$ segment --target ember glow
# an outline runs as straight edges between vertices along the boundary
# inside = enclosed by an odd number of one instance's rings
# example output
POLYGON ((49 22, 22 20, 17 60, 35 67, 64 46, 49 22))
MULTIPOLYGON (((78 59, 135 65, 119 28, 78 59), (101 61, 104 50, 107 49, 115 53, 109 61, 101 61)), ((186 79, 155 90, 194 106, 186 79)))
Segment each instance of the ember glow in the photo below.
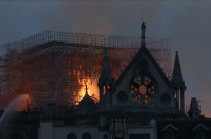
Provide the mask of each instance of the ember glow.
POLYGON ((98 102, 100 98, 99 93, 99 88, 95 85, 98 83, 94 80, 88 79, 82 79, 82 81, 80 83, 83 85, 81 89, 80 89, 78 94, 76 98, 77 98, 78 101, 81 101, 83 98, 86 92, 86 85, 88 90, 88 95, 92 97, 95 101, 96 102, 98 102))
MULTIPOLYGON (((46 103, 46 101, 54 99, 59 105, 65 105, 69 106, 76 105, 82 100, 86 92, 85 88, 88 87, 88 93, 95 102, 99 102, 99 89, 97 86, 98 81, 101 73, 103 61, 103 54, 105 49, 107 49, 113 77, 117 79, 139 49, 137 48, 119 47, 87 46, 79 44, 67 44, 63 42, 50 42, 47 44, 42 44, 30 49, 28 49, 21 51, 15 51, 10 53, 6 56, 8 60, 4 68, 5 73, 1 80, 6 80, 4 86, 0 86, 3 91, 0 98, 0 107, 5 109, 8 105, 16 96, 30 92, 29 97, 29 103, 32 108, 42 108, 46 103), (20 60, 18 63, 16 59, 20 60)), ((156 59, 161 59, 161 52, 166 53, 163 49, 154 49, 150 49, 150 50, 156 59)), ((161 66, 165 69, 166 65, 162 65, 167 61, 157 61, 161 62, 161 66)))

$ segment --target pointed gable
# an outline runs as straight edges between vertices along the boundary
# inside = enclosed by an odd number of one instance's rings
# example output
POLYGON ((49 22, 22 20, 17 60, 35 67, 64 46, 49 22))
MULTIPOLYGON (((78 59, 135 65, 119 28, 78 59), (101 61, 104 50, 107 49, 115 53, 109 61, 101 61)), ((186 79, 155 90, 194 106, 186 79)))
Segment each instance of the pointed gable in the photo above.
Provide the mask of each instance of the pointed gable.
POLYGON ((169 79, 167 78, 165 74, 160 67, 156 61, 150 53, 146 47, 141 47, 138 52, 133 58, 132 60, 125 69, 119 77, 115 83, 115 84, 117 87, 119 83, 123 80, 126 75, 138 61, 140 56, 144 54, 146 55, 148 59, 152 62, 153 66, 154 66, 165 81, 170 87, 171 85, 169 79))
POLYGON ((91 96, 88 95, 87 86, 86 87, 86 92, 83 98, 79 103, 78 108, 81 109, 91 109, 96 107, 96 105, 94 101, 91 97, 91 96))
POLYGON ((95 107, 95 103, 93 99, 87 94, 85 94, 85 96, 83 98, 79 103, 78 107, 81 108, 91 108, 95 107))
POLYGON ((199 124, 192 129, 194 131, 209 131, 209 128, 208 128, 202 124, 201 123, 199 124))
POLYGON ((178 131, 178 128, 177 128, 171 124, 166 125, 163 129, 160 130, 163 131, 178 131))
MULTIPOLYGON (((113 105, 117 106, 121 106, 142 105, 153 107, 158 107, 156 106, 163 107, 176 108, 176 103, 174 98, 174 94, 172 85, 167 77, 153 57, 147 49, 146 47, 141 47, 137 54, 134 57, 116 81, 114 87, 115 87, 114 92, 114 99, 113 105), (131 84, 134 80, 135 76, 139 74, 139 75, 144 75, 141 77, 148 77, 152 82, 153 87, 154 85, 154 94, 150 94, 152 93, 147 91, 149 97, 150 95, 150 99, 149 101, 145 99, 141 102, 140 99, 139 101, 135 100, 134 96, 138 94, 137 93, 133 94, 133 92, 131 89, 131 84), (124 96, 124 100, 121 101, 119 96, 121 96, 120 93, 125 95, 124 96), (166 97, 162 97, 163 95, 164 94, 168 94, 168 98, 166 100, 166 97), (146 104, 141 103, 144 101, 147 103, 143 102, 146 104), (164 103, 167 102, 169 103, 164 103)), ((143 88, 146 89, 148 88, 143 88)))

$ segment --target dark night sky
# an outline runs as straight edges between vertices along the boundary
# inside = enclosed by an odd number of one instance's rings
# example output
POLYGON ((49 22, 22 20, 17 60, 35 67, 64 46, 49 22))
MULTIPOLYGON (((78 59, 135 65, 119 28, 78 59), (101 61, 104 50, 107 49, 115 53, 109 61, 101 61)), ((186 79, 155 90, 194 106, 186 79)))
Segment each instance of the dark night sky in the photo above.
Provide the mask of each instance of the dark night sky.
POLYGON ((183 75, 187 86, 186 101, 187 106, 190 102, 190 98, 196 96, 201 102, 203 113, 209 115, 211 118, 211 111, 210 107, 211 103, 211 62, 210 64, 211 55, 211 2, 207 1, 198 2, 194 1, 182 1, 178 2, 174 1, 169 2, 165 1, 156 2, 152 1, 149 2, 145 1, 140 2, 136 1, 128 2, 130 1, 91 1, 87 2, 79 1, 61 1, 57 0, 51 1, 47 1, 41 0, 36 2, 31 0, 29 1, 21 1, 15 0, 11 1, 0 1, 0 45, 1 45, 8 41, 18 40, 28 36, 45 30, 96 33, 110 35, 140 36, 141 22, 144 20, 147 24, 147 35, 153 37, 161 38, 166 37, 171 39, 172 60, 174 57, 174 52, 178 49, 183 75))

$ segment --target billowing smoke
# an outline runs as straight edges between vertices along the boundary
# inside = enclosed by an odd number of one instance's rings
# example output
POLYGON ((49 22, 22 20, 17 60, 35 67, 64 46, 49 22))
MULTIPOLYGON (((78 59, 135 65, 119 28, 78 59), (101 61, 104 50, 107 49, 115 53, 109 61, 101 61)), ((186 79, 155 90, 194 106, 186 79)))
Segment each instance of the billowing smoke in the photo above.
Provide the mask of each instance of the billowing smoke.
POLYGON ((0 9, 0 16, 2 20, 0 23, 0 45, 8 41, 13 41, 44 30, 53 30, 94 33, 97 33, 109 35, 113 34, 128 35, 140 35, 140 26, 143 19, 147 24, 147 35, 157 37, 169 37, 172 41, 172 48, 173 52, 178 50, 179 54, 184 78, 188 87, 187 96, 187 101, 186 105, 189 105, 190 97, 194 96, 205 102, 201 102, 203 110, 211 116, 211 112, 209 106, 211 103, 209 99, 210 95, 209 90, 211 90, 210 81, 211 83, 211 65, 209 61, 211 58, 210 47, 211 21, 210 14, 211 10, 210 8, 211 2, 175 2, 161 1, 157 2, 119 1, 112 2, 112 1, 73 2, 66 1, 60 2, 56 1, 36 2, 32 1, 28 2, 24 1, 20 2, 6 2, 1 2, 0 9))

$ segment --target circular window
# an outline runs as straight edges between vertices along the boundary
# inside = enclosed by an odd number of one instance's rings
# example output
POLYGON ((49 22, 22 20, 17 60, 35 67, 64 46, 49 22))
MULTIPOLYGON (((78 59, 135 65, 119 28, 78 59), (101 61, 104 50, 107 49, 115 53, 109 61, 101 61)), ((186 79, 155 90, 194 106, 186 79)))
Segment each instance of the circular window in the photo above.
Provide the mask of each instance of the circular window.
POLYGON ((154 79, 151 77, 147 75, 143 74, 137 74, 137 75, 133 77, 130 83, 130 87, 131 93, 135 100, 141 104, 146 104, 150 102, 151 100, 152 102, 153 97, 156 96, 157 91, 156 87, 156 83, 154 79))

